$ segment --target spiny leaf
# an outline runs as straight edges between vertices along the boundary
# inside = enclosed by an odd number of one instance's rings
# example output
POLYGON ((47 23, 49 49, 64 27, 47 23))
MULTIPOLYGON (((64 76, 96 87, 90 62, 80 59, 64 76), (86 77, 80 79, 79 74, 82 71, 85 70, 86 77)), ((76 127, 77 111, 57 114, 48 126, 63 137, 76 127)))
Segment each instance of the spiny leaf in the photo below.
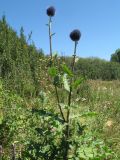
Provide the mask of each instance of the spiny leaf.
POLYGON ((69 76, 73 76, 73 74, 71 70, 64 64, 61 65, 64 72, 65 73, 69 75, 69 76))

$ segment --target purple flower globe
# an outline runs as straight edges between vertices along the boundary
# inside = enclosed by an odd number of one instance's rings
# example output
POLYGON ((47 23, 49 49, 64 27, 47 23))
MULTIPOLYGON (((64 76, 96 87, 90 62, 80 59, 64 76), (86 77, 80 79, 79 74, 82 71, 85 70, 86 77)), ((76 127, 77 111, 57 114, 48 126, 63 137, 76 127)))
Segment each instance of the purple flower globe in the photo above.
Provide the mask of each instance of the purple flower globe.
POLYGON ((46 12, 48 16, 52 17, 53 16, 55 15, 55 8, 53 6, 49 6, 51 7, 47 8, 46 12))
POLYGON ((81 36, 81 32, 77 29, 73 30, 70 34, 70 36, 71 40, 75 41, 79 41, 79 40, 81 36))

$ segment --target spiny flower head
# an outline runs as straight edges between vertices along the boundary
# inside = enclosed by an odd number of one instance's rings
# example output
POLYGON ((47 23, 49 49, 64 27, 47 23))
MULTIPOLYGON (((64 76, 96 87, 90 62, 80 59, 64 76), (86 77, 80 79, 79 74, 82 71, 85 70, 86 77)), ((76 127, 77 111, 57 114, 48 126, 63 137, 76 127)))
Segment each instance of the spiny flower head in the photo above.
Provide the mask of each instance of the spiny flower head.
POLYGON ((52 17, 53 16, 55 15, 55 8, 53 6, 49 6, 51 7, 47 8, 46 12, 48 16, 52 17))
POLYGON ((79 41, 79 40, 81 36, 81 32, 77 29, 73 30, 70 34, 70 36, 71 40, 75 41, 79 41))

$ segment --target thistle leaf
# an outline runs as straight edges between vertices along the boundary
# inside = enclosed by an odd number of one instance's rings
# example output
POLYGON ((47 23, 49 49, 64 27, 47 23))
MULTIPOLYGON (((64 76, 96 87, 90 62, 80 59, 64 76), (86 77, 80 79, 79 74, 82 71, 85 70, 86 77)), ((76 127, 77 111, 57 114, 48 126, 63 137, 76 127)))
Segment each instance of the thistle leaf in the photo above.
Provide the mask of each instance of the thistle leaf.
POLYGON ((57 69, 54 67, 52 67, 48 69, 48 72, 51 77, 55 77, 58 73, 57 69))
POLYGON ((63 63, 62 68, 64 72, 65 73, 69 75, 69 76, 73 76, 73 74, 71 70, 64 64, 63 63))
POLYGON ((67 78, 67 74, 64 74, 63 77, 63 81, 64 87, 66 91, 70 92, 70 88, 69 83, 67 78))
POLYGON ((77 88, 84 80, 84 78, 82 78, 75 80, 75 81, 72 85, 74 89, 78 89, 77 88))

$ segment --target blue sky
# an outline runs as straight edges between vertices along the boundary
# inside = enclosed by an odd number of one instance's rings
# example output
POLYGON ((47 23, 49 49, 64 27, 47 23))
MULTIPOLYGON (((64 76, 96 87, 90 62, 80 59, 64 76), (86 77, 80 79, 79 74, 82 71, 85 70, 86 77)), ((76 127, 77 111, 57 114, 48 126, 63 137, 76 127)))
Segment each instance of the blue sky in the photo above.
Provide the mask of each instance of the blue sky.
POLYGON ((56 14, 54 18, 53 17, 53 22, 52 29, 56 34, 53 38, 53 51, 58 52, 61 56, 61 54, 66 55, 72 55, 73 49, 73 43, 69 37, 69 33, 74 29, 80 29, 82 36, 78 46, 77 52, 78 56, 83 57, 98 57, 109 60, 112 53, 118 48, 120 48, 120 0, 0 0, 0 17, 5 14, 8 22, 19 34, 20 27, 23 26, 25 31, 25 35, 28 35, 32 30, 32 38, 37 48, 42 48, 45 53, 49 54, 48 28, 44 25, 48 22, 48 18, 46 14, 46 8, 51 5, 55 6, 56 10, 56 14))

